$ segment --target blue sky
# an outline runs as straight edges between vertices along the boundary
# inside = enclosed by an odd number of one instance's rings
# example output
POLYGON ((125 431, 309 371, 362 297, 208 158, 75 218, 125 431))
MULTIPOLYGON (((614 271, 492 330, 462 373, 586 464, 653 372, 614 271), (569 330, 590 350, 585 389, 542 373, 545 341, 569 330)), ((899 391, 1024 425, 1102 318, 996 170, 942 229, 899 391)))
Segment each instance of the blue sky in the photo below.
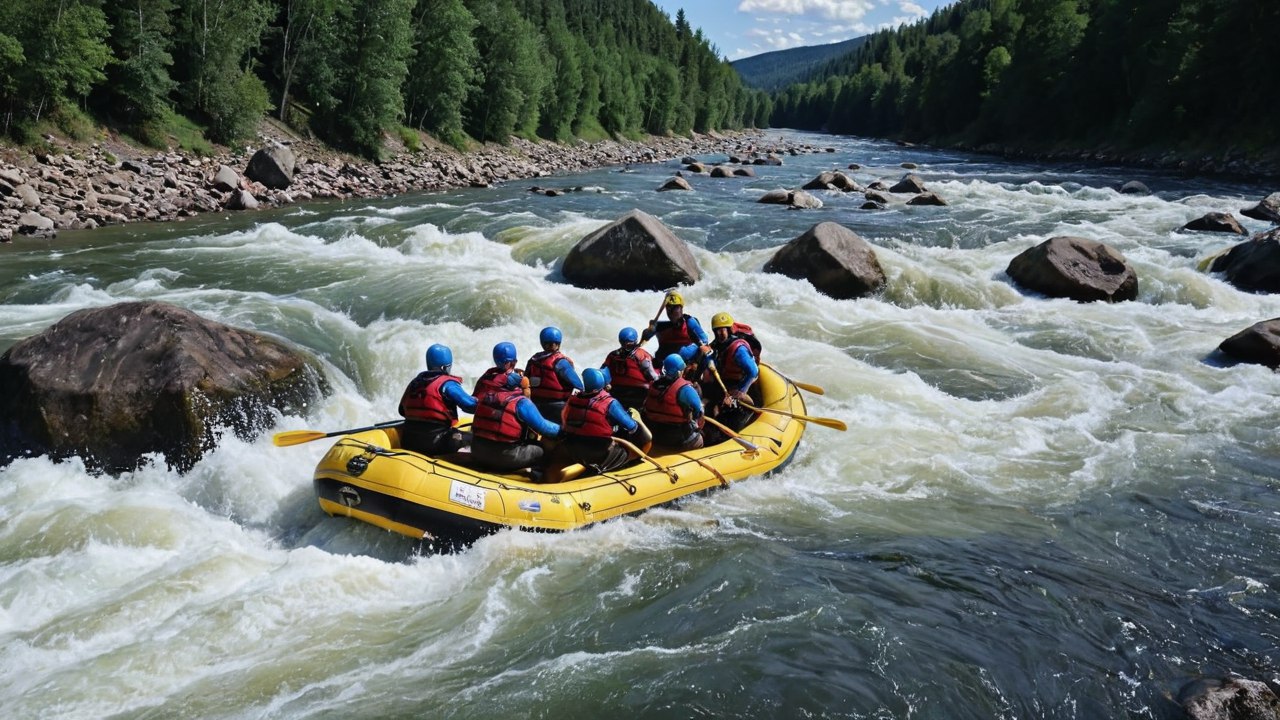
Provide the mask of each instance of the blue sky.
POLYGON ((716 46, 722 56, 735 60, 766 52, 796 47, 837 42, 927 17, 933 10, 955 0, 654 0, 655 4, 673 19, 682 7, 691 25, 702 30, 704 35, 716 46))

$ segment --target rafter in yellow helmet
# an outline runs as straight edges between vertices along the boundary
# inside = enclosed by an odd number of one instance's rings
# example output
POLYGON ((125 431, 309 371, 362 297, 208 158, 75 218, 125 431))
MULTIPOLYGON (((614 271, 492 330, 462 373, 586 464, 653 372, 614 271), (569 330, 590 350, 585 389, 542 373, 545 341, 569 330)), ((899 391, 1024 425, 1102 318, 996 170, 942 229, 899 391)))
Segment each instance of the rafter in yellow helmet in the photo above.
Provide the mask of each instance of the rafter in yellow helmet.
POLYGON ((664 303, 667 306, 684 306, 684 301, 682 295, 678 292, 672 291, 667 293, 664 303))
POLYGON ((712 319, 712 330, 724 327, 725 328, 730 328, 734 325, 734 321, 731 315, 726 312, 719 312, 714 315, 712 319))

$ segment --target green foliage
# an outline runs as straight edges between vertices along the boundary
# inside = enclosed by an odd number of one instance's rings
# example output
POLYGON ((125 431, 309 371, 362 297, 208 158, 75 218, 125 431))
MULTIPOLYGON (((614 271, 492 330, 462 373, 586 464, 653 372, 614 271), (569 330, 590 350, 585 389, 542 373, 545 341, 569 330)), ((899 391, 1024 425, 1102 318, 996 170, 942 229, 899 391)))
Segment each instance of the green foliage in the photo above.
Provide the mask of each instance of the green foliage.
POLYGON ((417 130, 409 127, 401 126, 397 130, 402 143, 408 151, 415 153, 421 151, 422 147, 421 138, 417 130))
MULTIPOLYGON (((1280 94, 1243 88, 1242 68, 1267 78, 1280 68, 1280 45, 1269 36, 1280 23, 1280 3, 1235 2, 1231 0, 1158 0, 1136 3, 1125 0, 964 0, 940 9, 924 22, 870 35, 857 51, 831 62, 808 82, 791 85, 773 96, 772 125, 943 142, 996 142, 1038 147, 1097 146, 1138 149, 1154 146, 1200 148, 1226 138, 1241 148, 1274 146, 1280 131, 1273 119, 1280 108, 1280 94)), ((714 98, 699 99, 700 112, 715 112, 714 98)))
POLYGON ((122 119, 128 124, 144 124, 160 117, 170 106, 169 99, 177 85, 168 72, 174 61, 169 51, 172 44, 170 16, 175 6, 173 0, 121 0, 108 6, 112 25, 111 44, 116 60, 109 72, 109 108, 122 114, 122 119))
POLYGON ((329 50, 326 76, 322 85, 312 85, 312 92, 318 108, 312 123, 328 141, 341 146, 348 147, 368 157, 377 157, 381 154, 383 133, 397 125, 403 113, 403 100, 400 91, 408 71, 407 61, 412 51, 410 15, 415 0, 343 0, 335 14, 331 34, 326 38, 329 50))
POLYGON ((477 140, 505 142, 511 135, 570 141, 575 135, 591 139, 726 129, 767 123, 772 101, 746 86, 713 46, 680 15, 675 24, 648 0, 10 0, 0 3, 0 134, 34 138, 51 118, 78 137, 87 133, 86 110, 156 147, 174 144, 201 153, 213 152, 211 142, 227 143, 250 136, 274 99, 283 120, 307 124, 328 141, 376 157, 387 132, 402 133, 401 124, 428 132, 460 149, 477 140))
POLYGON ((476 20, 461 0, 420 0, 413 29, 414 53, 409 65, 404 92, 407 118, 411 125, 432 133, 452 144, 463 138, 463 104, 480 79, 479 53, 472 35, 476 27, 476 20))
POLYGON ((186 71, 179 79, 182 106, 207 121, 207 135, 215 142, 225 143, 249 135, 270 104, 265 86, 255 73, 254 51, 258 47, 275 8, 266 0, 177 0, 175 52, 184 60, 177 65, 186 71))

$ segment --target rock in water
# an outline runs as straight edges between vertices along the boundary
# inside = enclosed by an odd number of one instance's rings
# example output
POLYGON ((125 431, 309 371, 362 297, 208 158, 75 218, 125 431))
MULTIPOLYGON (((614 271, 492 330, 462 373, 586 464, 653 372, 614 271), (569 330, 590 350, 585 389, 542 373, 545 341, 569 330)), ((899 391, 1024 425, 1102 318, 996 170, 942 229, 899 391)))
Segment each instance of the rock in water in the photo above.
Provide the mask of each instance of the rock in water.
POLYGON ((1030 290, 1054 297, 1068 298, 1082 302, 1105 300, 1111 302, 1130 300, 1137 298, 1138 284, 1136 273, 1119 252, 1102 243, 1084 238, 1062 236, 1052 238, 1019 254, 1008 264, 1007 273, 1018 284, 1030 290))
POLYGON ((247 440, 274 423, 275 412, 295 412, 329 390, 315 363, 277 339, 207 320, 187 310, 160 302, 130 302, 74 312, 42 333, 19 342, 0 358, 0 463, 22 456, 46 454, 58 459, 80 455, 91 468, 115 473, 139 467, 145 454, 161 453, 172 467, 185 472, 216 445, 220 428, 229 428, 247 440))
POLYGON ((679 285, 690 285, 700 279, 700 270, 687 244, 657 219, 639 210, 634 210, 585 237, 573 247, 563 261, 561 272, 566 281, 578 287, 630 290, 659 290, 679 285))
POLYGON ((803 234, 784 245, 764 266, 764 271, 799 279, 806 279, 824 294, 837 299, 853 299, 871 294, 883 287, 886 278, 872 247, 854 232, 834 222, 823 222, 815 225, 803 234))

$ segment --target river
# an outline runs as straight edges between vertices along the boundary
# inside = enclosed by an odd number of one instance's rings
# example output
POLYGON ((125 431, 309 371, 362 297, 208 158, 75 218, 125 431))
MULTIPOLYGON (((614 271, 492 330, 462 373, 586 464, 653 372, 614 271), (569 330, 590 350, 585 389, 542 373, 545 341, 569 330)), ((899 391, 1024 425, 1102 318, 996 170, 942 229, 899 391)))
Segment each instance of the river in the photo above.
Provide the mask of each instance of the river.
POLYGON ((539 186, 603 188, 546 198, 526 191, 536 182, 200 218, 179 224, 119 226, 0 246, 0 351, 78 309, 143 298, 171 302, 218 321, 283 337, 321 359, 335 392, 303 416, 280 417, 275 430, 352 428, 394 418, 398 396, 432 342, 449 343, 467 384, 487 367, 492 345, 511 339, 527 358, 543 325, 559 325, 579 366, 599 364, 624 325, 642 326, 659 308, 662 294, 582 290, 558 282, 557 262, 580 237, 636 207, 658 217, 693 246, 704 278, 685 292, 689 312, 705 321, 722 309, 755 327, 768 362, 827 393, 807 398, 810 413, 847 421, 848 433, 811 425, 793 463, 780 474, 563 536, 503 531, 457 553, 434 554, 399 536, 319 511, 310 477, 329 440, 285 448, 228 437, 186 476, 155 463, 118 477, 88 474, 81 463, 23 459, 0 470, 0 698, 12 718, 696 718, 1179 718, 1178 688, 1203 675, 1280 679, 1280 436, 1280 376, 1261 366, 1226 364, 1212 354, 1218 343, 1255 322, 1280 316, 1280 296, 1250 295, 1196 269, 1197 261, 1239 239, 1177 231, 1191 218, 1250 206, 1275 187, 1134 170, 1037 165, 845 137, 783 133, 788 139, 836 149, 755 168, 758 178, 692 178, 695 193, 654 191, 679 165, 674 161, 536 180, 539 186), (1122 251, 1140 275, 1137 302, 1081 304, 1020 293, 1003 271, 1020 251, 1062 233, 1100 240, 1122 251), (823 219, 843 223, 873 244, 889 279, 882 296, 832 301, 804 282, 760 272, 776 247, 823 219), (799 186, 821 171, 858 163, 855 180, 900 179, 906 161, 949 206, 858 210, 862 196, 819 192, 824 209, 799 212, 753 202, 765 190, 799 186), (1154 193, 1123 196, 1113 188, 1142 179, 1154 193))

